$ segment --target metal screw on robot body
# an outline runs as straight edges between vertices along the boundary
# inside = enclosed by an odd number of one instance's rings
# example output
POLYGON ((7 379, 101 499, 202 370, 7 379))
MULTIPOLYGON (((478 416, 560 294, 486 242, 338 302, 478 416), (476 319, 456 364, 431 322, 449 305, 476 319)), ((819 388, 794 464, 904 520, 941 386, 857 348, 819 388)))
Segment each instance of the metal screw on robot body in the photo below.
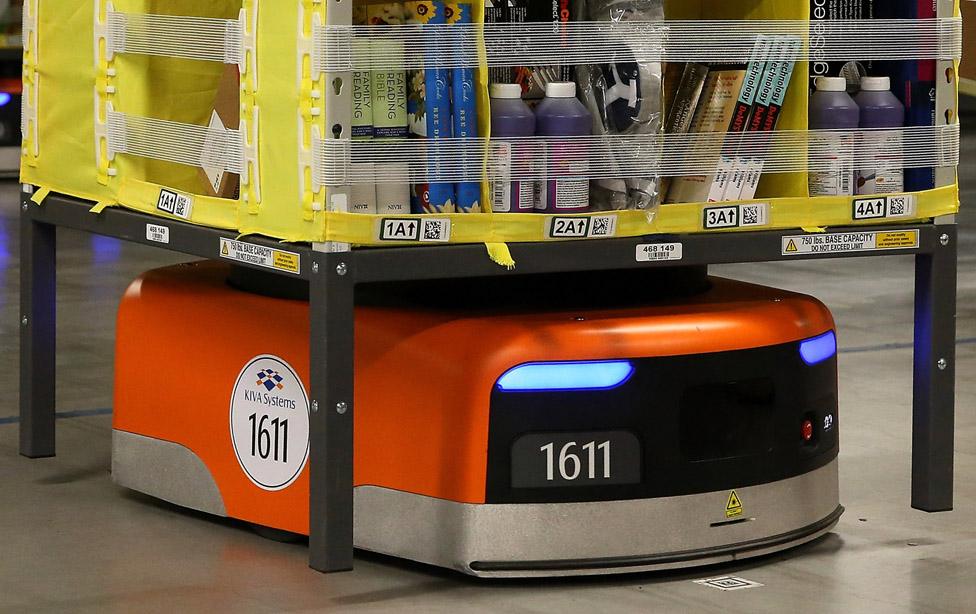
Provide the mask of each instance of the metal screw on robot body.
POLYGON ((948 361, 944 358, 940 358, 937 363, 937 365, 938 369, 943 371, 947 369, 948 365, 948 361))
POLYGON ((337 264, 336 271, 339 276, 345 276, 348 272, 348 267, 345 262, 337 264))
POLYGON ((346 402, 340 402, 336 404, 336 412, 340 415, 345 415, 348 410, 348 406, 346 402))
POLYGON ((948 246, 949 242, 950 242, 950 238, 948 234, 942 234, 940 237, 940 244, 943 246, 948 246))

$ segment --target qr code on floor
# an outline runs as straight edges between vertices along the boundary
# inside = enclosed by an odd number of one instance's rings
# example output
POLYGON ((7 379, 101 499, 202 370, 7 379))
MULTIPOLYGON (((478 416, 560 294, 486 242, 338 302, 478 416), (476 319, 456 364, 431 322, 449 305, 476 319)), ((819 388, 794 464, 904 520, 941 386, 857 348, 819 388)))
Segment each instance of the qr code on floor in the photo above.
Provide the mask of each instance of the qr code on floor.
POLYGON ((421 238, 419 239, 423 242, 448 242, 450 239, 451 231, 450 220, 444 219, 427 219, 423 220, 421 238))
POLYGON ((896 217, 907 216, 911 214, 911 196, 893 196, 888 198, 888 217, 896 217))
POLYGON ((589 236, 592 237, 596 237, 605 238, 614 236, 616 231, 616 224, 617 218, 614 216, 602 216, 592 218, 589 236))
POLYGON ((762 226, 767 224, 767 206, 764 204, 753 204, 751 205, 743 205, 741 208, 741 226, 745 227, 750 226, 762 226))

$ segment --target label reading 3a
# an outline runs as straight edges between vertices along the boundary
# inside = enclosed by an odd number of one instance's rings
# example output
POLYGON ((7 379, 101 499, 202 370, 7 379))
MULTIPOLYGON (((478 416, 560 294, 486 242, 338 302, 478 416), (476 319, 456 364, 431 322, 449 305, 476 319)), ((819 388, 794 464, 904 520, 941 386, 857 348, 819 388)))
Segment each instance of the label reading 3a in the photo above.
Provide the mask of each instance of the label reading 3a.
POLYGON ((637 246, 636 260, 639 262, 678 261, 683 259, 683 243, 661 243, 659 244, 643 244, 637 246))
POLYGON ((768 203, 754 203, 752 204, 706 207, 703 211, 703 229, 710 230, 760 227, 768 224, 768 203))
POLYGON ((852 219, 856 221, 905 218, 915 216, 916 207, 915 196, 910 194, 905 195, 883 196, 857 199, 853 201, 852 219))

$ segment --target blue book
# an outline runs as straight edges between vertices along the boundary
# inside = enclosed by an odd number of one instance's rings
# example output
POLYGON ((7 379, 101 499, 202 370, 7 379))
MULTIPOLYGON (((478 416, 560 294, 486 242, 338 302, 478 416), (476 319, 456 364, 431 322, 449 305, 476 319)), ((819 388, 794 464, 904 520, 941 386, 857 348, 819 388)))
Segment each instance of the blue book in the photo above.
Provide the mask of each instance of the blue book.
MULTIPOLYGON (((879 72, 891 77, 892 91, 906 107, 906 127, 927 126, 934 126, 936 118, 936 80, 937 64, 933 59, 920 61, 891 61, 878 63, 879 72)), ((887 0, 876 4, 875 10, 879 18, 892 19, 933 19, 937 17, 937 7, 936 0, 887 0)), ((927 190, 935 188, 935 168, 923 168, 921 169, 905 169, 905 190, 910 192, 927 190)))
MULTIPOLYGON (((467 138, 478 137, 477 104, 474 70, 468 68, 455 68, 452 75, 453 101, 453 120, 454 136, 458 138, 467 138)), ((481 184, 477 182, 465 182, 456 184, 457 205, 458 211, 463 213, 482 212, 481 199, 482 195, 481 184)), ((450 3, 448 13, 449 23, 463 25, 473 23, 472 5, 467 3, 450 3)), ((468 168, 468 160, 462 160, 463 168, 468 168)))

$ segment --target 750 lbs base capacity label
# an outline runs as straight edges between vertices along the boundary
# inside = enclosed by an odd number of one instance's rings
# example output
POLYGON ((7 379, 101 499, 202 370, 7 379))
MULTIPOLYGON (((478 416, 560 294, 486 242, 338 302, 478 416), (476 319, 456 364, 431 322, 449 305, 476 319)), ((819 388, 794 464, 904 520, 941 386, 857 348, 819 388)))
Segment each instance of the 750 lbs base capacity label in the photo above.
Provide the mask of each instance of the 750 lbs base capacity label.
POLYGON ((917 249, 920 245, 919 230, 863 232, 817 234, 782 237, 782 256, 797 256, 813 254, 828 254, 883 251, 894 250, 917 249))

